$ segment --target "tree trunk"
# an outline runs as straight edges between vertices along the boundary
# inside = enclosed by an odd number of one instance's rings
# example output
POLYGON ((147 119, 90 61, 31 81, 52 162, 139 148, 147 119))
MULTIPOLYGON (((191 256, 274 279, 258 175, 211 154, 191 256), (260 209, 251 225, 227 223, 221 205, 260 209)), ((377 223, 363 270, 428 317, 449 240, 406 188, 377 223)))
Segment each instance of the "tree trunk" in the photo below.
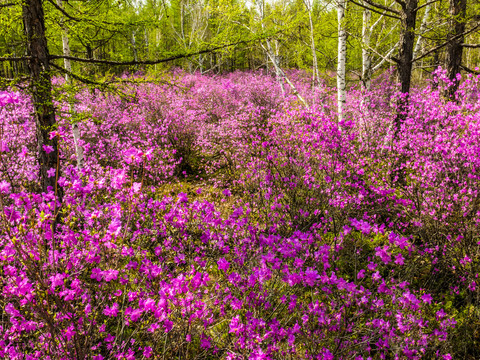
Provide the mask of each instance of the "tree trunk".
POLYGON ((401 15, 401 29, 399 42, 400 44, 400 49, 397 68, 399 81, 401 85, 401 92, 406 95, 400 99, 397 114, 395 120, 395 132, 397 135, 403 122, 404 122, 407 116, 408 100, 408 96, 410 89, 412 69, 412 63, 415 40, 415 31, 418 0, 407 0, 401 4, 402 8, 401 15))
POLYGON ((314 33, 314 29, 312 15, 313 10, 312 5, 312 3, 308 0, 304 0, 305 5, 307 9, 309 18, 310 36, 310 42, 312 57, 312 73, 313 71, 312 79, 313 87, 317 86, 319 83, 318 60, 317 60, 315 40, 314 33))
MULTIPOLYGON (((78 124, 75 121, 72 125, 72 132, 73 136, 76 155, 77 165, 77 169, 83 169, 84 155, 82 146, 79 144, 80 136, 80 132, 78 124)), ((62 23, 62 34, 63 56, 70 56, 71 54, 69 43, 68 30, 66 26, 62 23)), ((72 71, 70 59, 64 58, 64 67, 68 73, 72 71)), ((65 75, 65 81, 69 84, 71 84, 71 78, 67 72, 65 75)), ((74 112, 74 106, 70 100, 69 102, 69 110, 71 114, 74 112)), ((63 9, 63 0, 57 0, 57 5, 63 9)))
POLYGON ((371 29, 370 30, 371 11, 365 8, 363 11, 362 36, 362 40, 363 44, 362 49, 362 83, 365 90, 369 91, 371 86, 371 78, 372 74, 371 53, 369 49, 370 45, 371 29))
POLYGON ((131 42, 133 54, 134 60, 136 63, 138 60, 138 54, 136 42, 136 30, 132 30, 131 42))
POLYGON ((57 184, 60 168, 57 137, 50 139, 49 133, 56 129, 55 110, 52 99, 50 71, 49 66, 49 55, 45 33, 44 13, 41 0, 24 0, 22 8, 22 12, 27 44, 27 53, 30 57, 29 61, 30 81, 31 81, 30 88, 34 109, 36 125, 36 133, 38 152, 38 159, 40 170, 40 184, 43 191, 46 192, 50 189, 56 191, 57 199, 61 202, 63 198, 63 192, 61 187, 57 184), (51 168, 56 169, 54 176, 49 176, 48 172, 51 168))
POLYGON ((346 26, 345 16, 346 2, 345 0, 337 0, 337 8, 338 30, 338 42, 337 65, 337 98, 338 118, 339 122, 343 121, 345 105, 346 101, 346 43, 347 39, 346 26))
POLYGON ((426 32, 427 28, 427 24, 432 4, 428 4, 425 9, 424 15, 421 24, 418 38, 416 42, 413 54, 413 58, 417 58, 415 57, 419 55, 419 52, 421 48, 423 38, 423 34, 426 32))
MULTIPOLYGON (((406 0, 401 2, 402 11, 400 12, 401 22, 401 29, 399 41, 400 46, 399 57, 397 60, 397 67, 398 79, 400 83, 402 96, 399 100, 397 106, 397 113, 393 123, 394 127, 394 139, 398 139, 402 123, 406 120, 408 113, 409 94, 411 81, 413 53, 415 42, 415 34, 418 0, 406 0)), ((402 167, 406 160, 402 155, 395 164, 391 177, 392 183, 396 183, 402 186, 406 186, 406 177, 405 172, 402 167)))
POLYGON ((450 13, 449 24, 449 32, 447 35, 447 42, 448 40, 446 55, 446 69, 448 78, 453 81, 453 85, 448 88, 445 95, 454 101, 456 91, 458 87, 458 81, 456 77, 459 72, 460 74, 460 68, 462 63, 463 51, 462 43, 464 42, 464 38, 463 34, 465 30, 465 20, 467 0, 450 0, 449 13, 450 13))

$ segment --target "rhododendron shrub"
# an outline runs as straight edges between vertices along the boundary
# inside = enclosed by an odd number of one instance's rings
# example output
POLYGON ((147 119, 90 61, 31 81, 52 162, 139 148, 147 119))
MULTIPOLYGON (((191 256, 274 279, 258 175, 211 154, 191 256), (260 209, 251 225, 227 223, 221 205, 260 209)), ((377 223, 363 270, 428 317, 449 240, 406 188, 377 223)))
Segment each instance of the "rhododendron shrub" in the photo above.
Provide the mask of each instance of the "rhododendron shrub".
POLYGON ((0 242, 1 288, 0 356, 12 359, 34 358, 69 359, 217 358, 234 359, 413 359, 475 356, 477 335, 479 253, 478 236, 479 119, 478 78, 468 76, 459 87, 456 103, 442 98, 442 87, 449 86, 440 70, 433 85, 411 91, 408 118, 397 133, 392 126, 399 94, 386 75, 369 91, 349 89, 345 120, 338 125, 335 114, 335 92, 323 84, 312 91, 303 73, 291 72, 290 77, 310 106, 305 109, 289 91, 283 96, 275 78, 257 73, 234 73, 219 77, 174 73, 168 83, 123 83, 113 93, 78 90, 70 106, 58 100, 58 128, 51 131, 58 138, 63 171, 57 181, 66 194, 61 205, 52 193, 39 193, 34 124, 27 95, 2 95, 0 113, 2 124, 0 156, 0 242), (78 121, 86 160, 82 169, 77 169, 71 123, 78 121))
POLYGON ((407 240, 373 226, 367 231, 364 223, 354 220, 335 238, 316 232, 295 232, 287 238, 252 226, 251 209, 240 207, 224 219, 212 203, 189 199, 185 193, 157 199, 133 186, 126 186, 115 193, 117 201, 96 207, 84 206, 105 190, 102 186, 85 188, 66 181, 65 204, 69 209, 61 229, 52 237, 53 198, 17 193, 7 211, 11 214, 23 214, 22 218, 11 216, 8 221, 10 228, 3 240, 1 258, 4 274, 3 299, 5 318, 2 328, 4 355, 15 359, 27 354, 34 357, 81 358, 92 356, 111 358, 132 358, 147 353, 197 357, 202 353, 233 358, 293 356, 304 358, 339 355, 343 357, 396 354, 400 357, 417 358, 438 351, 454 321, 436 308, 429 295, 410 289, 407 283, 391 276, 415 250, 407 240), (354 272, 349 269, 351 253, 343 251, 343 244, 355 241, 350 238, 374 238, 381 244, 368 258, 368 265, 359 263, 354 272), (33 221, 37 226, 24 226, 33 221))

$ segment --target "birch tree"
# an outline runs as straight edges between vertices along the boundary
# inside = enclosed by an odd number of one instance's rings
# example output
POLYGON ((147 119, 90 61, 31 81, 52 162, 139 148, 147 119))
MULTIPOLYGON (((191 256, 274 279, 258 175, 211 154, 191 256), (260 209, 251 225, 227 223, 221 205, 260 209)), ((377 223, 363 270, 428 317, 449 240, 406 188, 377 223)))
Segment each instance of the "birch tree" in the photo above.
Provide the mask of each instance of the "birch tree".
POLYGON ((312 83, 314 87, 318 83, 319 79, 317 55, 316 54, 315 38, 312 12, 313 12, 313 5, 311 0, 304 0, 304 4, 308 14, 309 23, 310 37, 310 44, 312 56, 312 83))
MULTIPOLYGON (((64 58, 64 66, 66 71, 65 76, 65 80, 67 85, 71 85, 71 80, 70 74, 72 70, 71 62, 69 58, 71 54, 69 42, 68 29, 65 24, 62 17, 61 24, 61 28, 62 46, 64 58)), ((77 163, 77 169, 83 169, 84 155, 83 149, 80 143, 80 130, 77 122, 74 121, 72 124, 72 133, 74 141, 75 150, 77 163)), ((69 110, 70 114, 74 114, 74 106, 70 100, 69 102, 69 110)), ((57 5, 63 9, 63 0, 57 0, 57 5)))
POLYGON ((337 10, 338 32, 338 40, 337 63, 337 106, 338 118, 339 122, 343 121, 346 101, 346 69, 347 37, 345 17, 346 5, 346 0, 337 0, 337 10))
POLYGON ((370 50, 369 48, 370 46, 371 31, 370 27, 371 15, 371 10, 364 7, 363 11, 362 34, 362 83, 365 90, 369 91, 371 86, 371 78, 372 68, 370 50))

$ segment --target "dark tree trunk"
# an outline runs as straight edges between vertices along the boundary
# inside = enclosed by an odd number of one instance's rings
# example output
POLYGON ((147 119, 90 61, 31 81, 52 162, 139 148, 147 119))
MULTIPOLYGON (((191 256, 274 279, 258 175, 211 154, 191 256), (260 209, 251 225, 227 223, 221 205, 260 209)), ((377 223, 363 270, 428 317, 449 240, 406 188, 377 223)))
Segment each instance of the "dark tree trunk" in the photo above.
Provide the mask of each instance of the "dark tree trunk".
MULTIPOLYGON (((413 55, 415 42, 415 34, 418 0, 407 0, 399 2, 401 6, 400 17, 401 18, 400 47, 399 56, 397 60, 397 74, 401 87, 401 91, 404 96, 400 98, 397 107, 397 113, 394 120, 395 131, 394 132, 394 139, 398 139, 402 123, 406 120, 408 113, 409 95, 411 80, 413 55)), ((396 183, 402 186, 406 186, 406 178, 404 169, 402 169, 406 159, 401 155, 394 167, 391 177, 392 183, 396 183)))
POLYGON ((56 180, 60 169, 57 138, 50 139, 49 133, 54 130, 56 125, 55 116, 55 109, 52 101, 51 84, 51 80, 49 70, 49 55, 47 45, 47 40, 45 34, 45 27, 42 0, 24 0, 23 5, 23 18, 27 43, 27 54, 31 57, 28 63, 31 83, 30 88, 34 107, 36 126, 36 132, 38 152, 38 160, 40 167, 40 182, 42 190, 46 192, 50 186, 57 194, 57 198, 61 203, 63 193, 56 180), (56 169, 56 176, 49 176, 47 171, 53 168, 56 169), (44 146, 53 147, 53 151, 46 153, 44 146))
POLYGON ((463 49, 462 43, 464 42, 464 38, 463 34, 465 30, 465 21, 467 0, 450 0, 449 11, 450 15, 449 22, 449 32, 447 35, 447 40, 446 65, 447 75, 449 79, 453 81, 453 85, 447 90, 445 95, 454 101, 455 93, 458 87, 458 82, 455 76, 460 72, 460 68, 462 63, 463 49))
POLYGON ((397 70, 398 72, 398 78, 401 85, 401 92, 407 96, 401 99, 398 107, 398 111, 395 120, 395 132, 398 133, 402 124, 405 120, 407 115, 408 101, 408 94, 410 90, 412 67, 412 63, 415 40, 415 32, 418 0, 406 0, 401 3, 402 8, 401 13, 401 20, 400 47, 397 70))

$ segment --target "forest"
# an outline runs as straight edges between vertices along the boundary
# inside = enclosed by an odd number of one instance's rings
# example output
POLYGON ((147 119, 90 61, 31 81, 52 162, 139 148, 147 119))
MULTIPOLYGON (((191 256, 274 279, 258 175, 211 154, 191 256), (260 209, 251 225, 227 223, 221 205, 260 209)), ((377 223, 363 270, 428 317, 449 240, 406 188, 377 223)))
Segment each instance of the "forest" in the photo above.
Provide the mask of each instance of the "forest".
POLYGON ((0 0, 0 358, 11 360, 104 360, 185 359, 273 360, 480 359, 480 27, 479 4, 470 0, 131 0, 0 0))

